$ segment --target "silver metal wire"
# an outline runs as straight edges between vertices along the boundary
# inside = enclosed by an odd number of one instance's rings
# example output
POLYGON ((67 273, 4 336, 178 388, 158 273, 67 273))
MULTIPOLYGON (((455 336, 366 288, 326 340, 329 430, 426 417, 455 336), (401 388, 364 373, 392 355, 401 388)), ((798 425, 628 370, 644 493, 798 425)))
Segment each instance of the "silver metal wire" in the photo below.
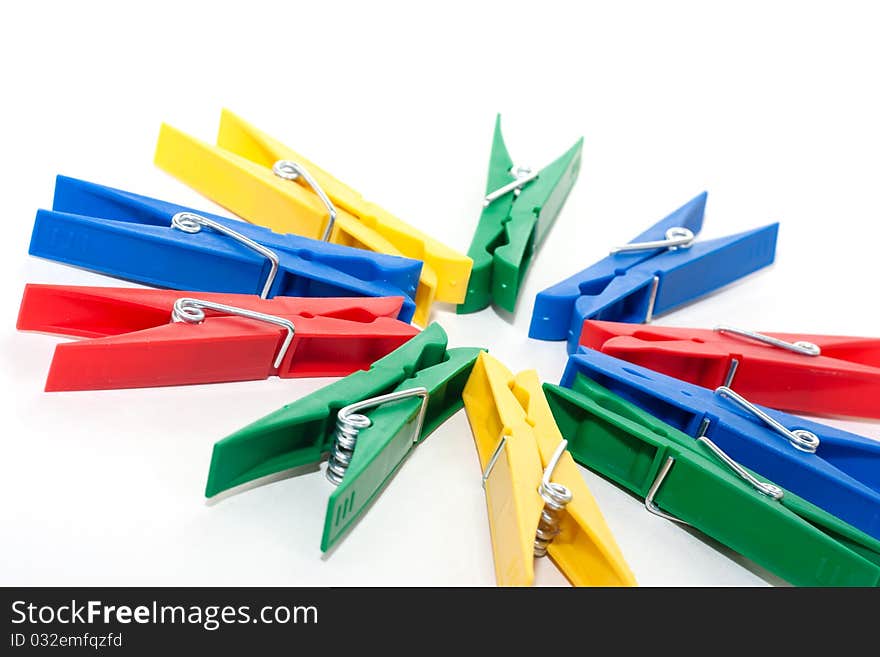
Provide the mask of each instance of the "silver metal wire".
POLYGON ((757 341, 775 347, 790 351, 798 354, 810 356, 817 356, 821 355, 821 348, 817 345, 811 342, 805 341, 797 341, 793 343, 778 339, 771 336, 748 330, 725 325, 719 325, 714 328, 715 332, 725 333, 740 337, 757 341))
POLYGON ((512 191, 517 195, 524 186, 538 177, 539 171, 526 166, 515 166, 509 171, 515 179, 486 195, 482 206, 486 207, 496 200, 502 197, 512 191))
POLYGON ((277 369, 281 365, 295 334, 295 327, 292 321, 279 317, 223 304, 192 298, 180 298, 175 301, 172 310, 172 321, 194 324, 199 324, 205 321, 206 317, 205 310, 212 310, 227 315, 232 315, 273 324, 286 329, 287 333, 273 362, 273 367, 277 369))
POLYGON ((788 439, 792 446, 801 451, 809 453, 815 453, 820 444, 820 439, 812 432, 802 429, 790 430, 782 425, 753 404, 728 387, 720 386, 714 391, 717 396, 728 399, 744 410, 752 414, 778 433, 788 439))
POLYGON ((482 485, 485 490, 486 483, 500 456, 507 441, 508 437, 507 435, 502 435, 497 446, 496 447, 486 466, 482 475, 482 485))
POLYGON ((560 532, 560 524, 565 506, 572 501, 572 492, 565 486, 551 481, 552 475, 567 447, 567 440, 562 440, 559 444, 545 470, 538 491, 545 503, 540 518, 534 542, 534 557, 541 557, 546 556, 549 545, 560 532))
POLYGON ((648 250, 665 249, 674 250, 687 248, 691 246, 695 240, 695 235, 691 230, 683 227, 672 227, 666 231, 664 240, 644 242, 631 243, 611 248, 610 254, 648 250))
POLYGON ((675 462, 675 458, 669 455, 659 471, 649 490, 644 503, 647 510, 653 514, 674 522, 688 526, 690 526, 690 524, 671 515, 664 512, 654 503, 654 499, 662 484, 675 462))
MULTIPOLYGON (((783 489, 769 482, 765 482, 756 478, 706 436, 711 420, 704 416, 699 428, 696 440, 706 446, 720 461, 726 465, 738 476, 760 493, 778 501, 784 497, 783 489)), ((663 518, 688 526, 691 524, 662 511, 653 500, 675 461, 674 457, 670 456, 666 460, 657 475, 649 490, 645 500, 645 505, 648 511, 663 518)))
POLYGON ((652 279, 651 285, 651 289, 649 293, 649 298, 644 323, 650 323, 652 320, 658 292, 660 280, 659 276, 655 275, 652 279))
POLYGON ((336 422, 335 437, 325 475, 330 482, 337 486, 341 484, 352 459, 360 430, 371 426, 370 419, 358 411, 392 402, 419 396, 422 400, 414 431, 413 443, 418 441, 423 427, 429 396, 428 390, 423 387, 416 387, 371 398, 348 405, 338 412, 336 422))
MULTIPOLYGON (((759 480, 752 475, 713 442, 702 434, 708 428, 709 422, 704 420, 697 440, 709 448, 721 462, 726 465, 738 476, 760 493, 778 501, 782 499, 784 495, 783 489, 771 483, 759 480)), ((661 486, 675 462, 675 458, 669 455, 652 483, 645 500, 645 508, 653 514, 685 526, 692 526, 691 524, 661 510, 654 501, 661 486)))
POLYGON ((783 489, 771 483, 759 480, 750 473, 712 441, 705 434, 710 424, 709 418, 704 418, 700 428, 699 434, 696 439, 712 451, 716 457, 729 467, 733 472, 749 484, 759 492, 776 500, 780 500, 784 495, 783 489))
POLYGON ((270 269, 260 294, 260 298, 267 298, 277 274, 279 266, 279 257, 275 252, 228 227, 218 222, 198 214, 190 212, 179 212, 172 217, 171 223, 172 227, 189 234, 194 234, 200 232, 205 227, 230 237, 255 251, 270 261, 270 269))
POLYGON ((735 358, 732 358, 729 367, 728 372, 726 373, 724 381, 722 385, 725 387, 731 387, 738 369, 739 365, 739 360, 735 358))
POLYGON ((316 180, 310 174, 305 167, 298 163, 288 160, 279 160, 273 164, 272 170, 275 175, 285 180, 293 181, 301 177, 305 180, 322 202, 327 210, 328 214, 328 222, 322 237, 323 242, 329 240, 337 215, 337 209, 316 180))

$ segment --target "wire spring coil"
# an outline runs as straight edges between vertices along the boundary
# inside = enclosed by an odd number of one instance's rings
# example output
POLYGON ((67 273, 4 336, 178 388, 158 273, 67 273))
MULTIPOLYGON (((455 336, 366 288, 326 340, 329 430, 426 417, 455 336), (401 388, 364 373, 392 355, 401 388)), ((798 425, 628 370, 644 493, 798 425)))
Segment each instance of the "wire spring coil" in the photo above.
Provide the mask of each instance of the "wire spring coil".
POLYGON ((368 399, 348 405, 338 412, 335 427, 333 444, 331 448, 325 475, 328 480, 336 486, 340 485, 351 463, 359 433, 363 429, 369 427, 372 423, 370 419, 358 411, 387 403, 414 397, 420 397, 422 401, 413 431, 414 435, 413 442, 418 442, 424 422, 429 394, 425 387, 415 387, 368 399))
POLYGON ((567 440, 562 440, 546 469, 538 491, 545 504, 540 516, 539 523, 534 542, 534 557, 542 557, 546 556, 549 545, 560 532, 560 524, 565 507, 572 499, 572 492, 565 486, 558 483, 551 482, 550 478, 557 464, 567 447, 567 440))
POLYGON ((371 425, 371 421, 365 415, 357 413, 344 416, 341 411, 337 416, 333 445, 331 449, 326 472, 327 479, 336 486, 340 485, 351 462, 359 431, 371 425))
POLYGON ((541 514, 539 524, 534 543, 534 556, 539 557, 546 556, 548 547, 553 540, 561 531, 559 526, 564 508, 573 498, 568 488, 560 484, 551 483, 549 488, 542 483, 539 492, 544 500, 545 504, 541 514))

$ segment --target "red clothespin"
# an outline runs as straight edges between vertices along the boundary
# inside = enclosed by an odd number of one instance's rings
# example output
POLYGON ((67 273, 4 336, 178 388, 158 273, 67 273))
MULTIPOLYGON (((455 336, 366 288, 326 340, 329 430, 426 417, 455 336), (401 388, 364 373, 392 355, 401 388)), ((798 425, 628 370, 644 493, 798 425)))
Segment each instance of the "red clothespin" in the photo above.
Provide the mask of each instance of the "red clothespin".
POLYGON ((706 388, 731 387, 753 402, 773 408, 806 414, 880 418, 880 339, 784 333, 758 333, 727 326, 718 326, 714 330, 649 326, 602 321, 586 320, 583 326, 579 344, 706 388))
POLYGON ((42 285, 26 285, 16 328, 91 339, 57 344, 46 385, 46 391, 109 389, 256 380, 275 375, 285 378, 348 375, 399 347, 419 332, 415 327, 395 319, 403 302, 403 297, 315 298, 278 297, 264 300, 254 295, 141 289, 42 285))

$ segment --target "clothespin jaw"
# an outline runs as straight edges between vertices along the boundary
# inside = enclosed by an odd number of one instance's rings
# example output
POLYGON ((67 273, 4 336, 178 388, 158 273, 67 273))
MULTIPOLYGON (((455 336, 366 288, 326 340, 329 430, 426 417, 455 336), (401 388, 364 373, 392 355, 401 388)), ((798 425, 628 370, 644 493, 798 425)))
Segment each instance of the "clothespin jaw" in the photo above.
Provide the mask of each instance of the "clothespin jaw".
POLYGON ((268 229, 151 198, 63 176, 57 176, 53 211, 41 210, 37 213, 29 250, 30 254, 148 285, 191 291, 209 291, 274 296, 327 297, 370 296, 404 296, 400 319, 408 321, 414 316, 414 297, 422 264, 417 261, 329 244, 297 236, 277 234, 268 229))
POLYGON ((690 436, 709 439, 738 463, 794 493, 875 538, 880 538, 880 482, 875 475, 880 469, 880 443, 842 430, 753 404, 729 388, 706 389, 596 351, 583 349, 570 357, 562 381, 562 386, 570 386, 579 374, 591 378, 609 390, 690 436))
POLYGON ((393 351, 416 334, 418 329, 396 319, 403 298, 299 298, 279 297, 269 300, 250 295, 243 295, 122 288, 39 285, 27 285, 24 292, 17 325, 20 330, 40 331, 92 339, 57 344, 47 380, 46 391, 110 389, 254 380, 270 377, 344 376, 393 351))
POLYGON ((438 324, 432 324, 398 349, 374 363, 369 370, 356 372, 288 405, 218 442, 214 447, 206 490, 208 497, 241 485, 294 468, 317 468, 324 454, 331 453, 328 478, 335 472, 340 486, 330 497, 321 549, 329 549, 363 512, 367 505, 381 490, 415 443, 423 439, 461 406, 461 391, 477 354, 477 349, 446 349, 446 333, 438 324), (370 402, 391 392, 425 391, 367 412, 358 411, 340 417, 340 411, 359 402, 370 402), (345 446, 339 439, 353 435, 354 440, 345 446), (424 408, 420 400, 427 398, 424 408))
POLYGON ((715 444, 691 438, 579 372, 563 387, 544 383, 544 391, 558 426, 568 438, 573 459, 644 499, 648 511, 668 520, 694 527, 793 584, 805 586, 880 586, 880 542, 837 518, 733 462, 729 462, 715 444))
POLYGON ((699 332, 684 329, 588 319, 583 322, 579 343, 581 347, 591 349, 668 374, 676 378, 707 387, 716 387, 724 383, 724 374, 729 368, 729 360, 715 342, 703 338, 711 336, 712 331, 699 332))
POLYGON ((275 229, 377 252, 410 257, 424 262, 416 299, 416 322, 425 325, 433 300, 456 303, 463 300, 472 264, 471 260, 405 223, 361 196, 300 155, 225 109, 222 113, 217 146, 211 146, 167 125, 161 127, 155 158, 157 166, 244 219, 275 229))
POLYGON ((515 167, 504 142, 498 114, 496 121, 487 179, 486 200, 468 254, 474 263, 467 289, 467 296, 457 309, 459 314, 475 312, 493 303, 510 312, 514 312, 520 287, 536 250, 543 241, 556 219, 577 178, 580 169, 583 140, 582 138, 563 155, 535 175, 531 170, 515 167), (523 181, 521 187, 514 186, 518 180, 523 181))
POLYGON ((704 387, 729 386, 755 403, 796 413, 880 418, 880 339, 840 336, 780 333, 757 333, 732 327, 718 326, 714 330, 671 327, 646 327, 620 323, 588 320, 584 322, 580 340, 581 345, 704 387))
POLYGON ((515 377, 498 361, 485 353, 481 353, 468 381, 463 397, 483 471, 498 584, 505 586, 528 586, 534 582, 534 560, 537 549, 545 551, 574 585, 633 586, 635 581, 595 501, 568 453, 555 454, 564 440, 556 426, 534 371, 522 372, 515 377), (558 511, 544 515, 547 491, 541 482, 550 468, 551 484, 558 493, 565 492, 569 499, 558 511))

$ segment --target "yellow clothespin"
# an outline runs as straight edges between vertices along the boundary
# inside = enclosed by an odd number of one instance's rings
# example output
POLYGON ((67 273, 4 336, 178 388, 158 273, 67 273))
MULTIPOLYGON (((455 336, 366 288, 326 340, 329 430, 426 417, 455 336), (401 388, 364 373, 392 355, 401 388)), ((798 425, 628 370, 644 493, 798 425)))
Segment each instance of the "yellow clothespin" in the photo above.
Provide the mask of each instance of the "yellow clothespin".
POLYGON ((636 581, 577 467, 555 422, 535 370, 524 371, 515 376, 499 361, 483 352, 479 356, 462 395, 483 470, 483 483, 486 494, 497 581, 501 586, 528 586, 534 583, 534 558, 547 554, 574 586, 635 586, 636 581))
POLYGON ((415 302, 417 307, 414 321, 423 325, 427 323, 430 307, 434 300, 457 304, 465 299, 472 260, 417 230, 371 202, 302 156, 228 111, 223 109, 216 147, 198 140, 166 124, 161 126, 155 157, 157 166, 247 221, 266 226, 278 232, 292 233, 354 247, 416 259, 424 262, 415 302))

